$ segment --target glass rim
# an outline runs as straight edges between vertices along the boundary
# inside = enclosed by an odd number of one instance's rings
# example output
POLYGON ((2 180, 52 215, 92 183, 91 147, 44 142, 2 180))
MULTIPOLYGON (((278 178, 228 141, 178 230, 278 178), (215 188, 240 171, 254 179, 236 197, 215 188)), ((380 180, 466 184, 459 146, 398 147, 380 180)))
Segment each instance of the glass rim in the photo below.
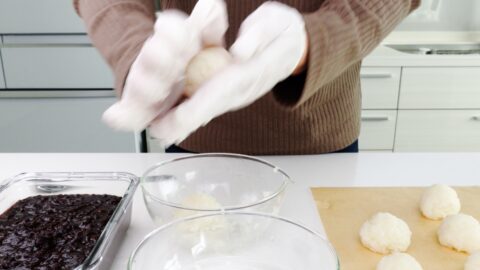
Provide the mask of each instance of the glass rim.
POLYGON ((203 212, 209 212, 232 211, 248 208, 262 204, 282 194, 290 183, 294 183, 288 174, 278 167, 269 162, 259 158, 241 154, 221 153, 206 153, 204 154, 193 154, 175 158, 160 162, 154 165, 145 171, 140 180, 142 189, 143 192, 148 194, 153 200, 167 206, 183 210, 203 212), (146 177, 153 171, 163 166, 180 161, 199 158, 209 158, 212 157, 220 157, 237 159, 246 160, 270 167, 274 173, 282 175, 282 183, 277 190, 268 196, 264 196, 261 200, 247 204, 241 205, 232 205, 220 208, 203 208, 187 207, 179 203, 169 201, 162 199, 148 191, 144 185, 146 177))
POLYGON ((291 225, 296 226, 304 231, 313 235, 317 238, 320 239, 323 244, 325 244, 329 251, 331 256, 335 257, 336 265, 335 270, 341 269, 340 268, 339 258, 336 250, 330 241, 324 236, 317 231, 309 228, 299 222, 294 221, 290 219, 275 215, 257 212, 229 211, 231 212, 220 212, 204 214, 194 215, 187 217, 179 219, 174 220, 159 227, 155 229, 146 235, 134 249, 130 255, 128 261, 128 270, 133 270, 133 265, 135 257, 145 244, 152 240, 152 237, 161 232, 169 228, 184 222, 188 222, 194 220, 218 216, 252 216, 269 219, 282 222, 291 225))

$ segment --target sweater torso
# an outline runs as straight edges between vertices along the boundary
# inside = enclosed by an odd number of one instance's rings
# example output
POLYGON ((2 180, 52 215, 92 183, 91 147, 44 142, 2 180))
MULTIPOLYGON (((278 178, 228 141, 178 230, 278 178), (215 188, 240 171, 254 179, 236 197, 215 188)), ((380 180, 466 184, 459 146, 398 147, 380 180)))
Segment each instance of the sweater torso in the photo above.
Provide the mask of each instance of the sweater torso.
MULTIPOLYGON (((335 151, 344 148, 356 140, 359 134, 360 112, 360 84, 359 79, 360 63, 355 63, 336 79, 326 85, 304 103, 292 110, 281 106, 275 101, 271 92, 251 105, 243 109, 225 114, 213 120, 206 126, 198 130, 187 138, 180 146, 193 152, 233 152, 253 155, 288 154, 315 154, 335 151)), ((231 45, 234 41, 242 21, 266 0, 226 0, 230 26, 226 36, 226 45, 231 45)), ((313 12, 322 6, 323 0, 284 0, 278 1, 294 7, 303 13, 313 12)), ((163 2, 163 9, 174 8, 190 13, 197 1, 191 0, 168 0, 163 2)), ((276 87, 283 87, 282 91, 300 91, 303 86, 301 80, 294 81, 276 87)))

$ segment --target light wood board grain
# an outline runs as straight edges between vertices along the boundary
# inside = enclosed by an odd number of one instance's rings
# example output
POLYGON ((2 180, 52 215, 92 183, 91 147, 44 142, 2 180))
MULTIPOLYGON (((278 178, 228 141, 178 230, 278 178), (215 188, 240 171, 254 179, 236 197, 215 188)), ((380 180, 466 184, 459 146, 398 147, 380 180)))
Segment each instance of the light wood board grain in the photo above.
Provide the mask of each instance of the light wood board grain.
MULTIPOLYGON (((378 212, 389 212, 406 221, 412 230, 412 244, 407 252, 415 257, 422 265, 425 270, 462 270, 466 259, 468 255, 441 246, 438 242, 436 232, 442 221, 433 221, 423 217, 419 209, 419 201, 425 188, 406 188, 311 188, 314 198, 328 237, 336 249, 338 253, 342 270, 375 270, 376 265, 383 255, 373 253, 362 246, 359 239, 359 231, 361 226, 369 217, 378 212)), ((455 188, 462 202, 462 212, 480 219, 480 187, 459 187, 455 188)))

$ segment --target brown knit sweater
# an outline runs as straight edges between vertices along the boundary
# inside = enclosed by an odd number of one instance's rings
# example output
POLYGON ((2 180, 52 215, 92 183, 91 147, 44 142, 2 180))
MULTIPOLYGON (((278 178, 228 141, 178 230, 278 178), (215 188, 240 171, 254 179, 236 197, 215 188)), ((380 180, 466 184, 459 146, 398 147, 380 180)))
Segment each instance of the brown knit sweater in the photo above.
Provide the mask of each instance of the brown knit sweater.
MULTIPOLYGON (((303 74, 291 77, 280 83, 268 94, 253 104, 243 109, 220 116, 187 138, 180 146, 195 152, 232 152, 256 155, 281 154, 310 154, 330 152, 346 147, 358 138, 360 127, 361 98, 359 72, 362 58, 372 51, 391 30, 419 4, 420 0, 280 0, 304 13, 310 46, 307 69, 303 74)), ((84 20, 89 34, 94 44, 110 64, 116 76, 116 89, 120 92, 129 69, 147 37, 151 34, 155 20, 153 0, 74 0, 77 11, 84 20)), ((232 44, 241 22, 265 0, 226 0, 229 15, 230 27, 227 36, 227 44, 232 44)), ((162 8, 176 8, 190 13, 196 0, 161 0, 162 8)))

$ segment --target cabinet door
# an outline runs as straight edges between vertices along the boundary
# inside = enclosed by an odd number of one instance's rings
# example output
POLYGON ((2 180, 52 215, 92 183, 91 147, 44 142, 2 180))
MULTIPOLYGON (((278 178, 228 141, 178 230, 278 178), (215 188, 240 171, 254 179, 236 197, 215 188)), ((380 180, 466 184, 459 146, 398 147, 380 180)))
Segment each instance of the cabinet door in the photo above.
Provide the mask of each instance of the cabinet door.
POLYGON ((102 112, 116 101, 114 97, 92 98, 0 98, 0 152, 136 152, 136 141, 133 133, 116 132, 105 125, 101 120, 102 112))
POLYGON ((381 67, 377 68, 373 67, 362 67, 361 72, 362 103, 363 109, 397 109, 399 87, 400 81, 401 68, 385 68, 381 67))
POLYGON ((393 150, 397 112, 396 110, 362 110, 362 119, 361 132, 359 140, 359 146, 360 150, 393 150))
POLYGON ((400 99, 400 109, 480 109, 480 67, 429 67, 425 68, 409 67, 402 70, 402 81, 400 99))
POLYGON ((84 33, 85 29, 82 21, 74 10, 73 1, 69 0, 0 0, 0 34, 31 33, 84 33))
POLYGON ((395 151, 480 151, 480 110, 399 110, 395 144, 395 151))
POLYGON ((90 46, 66 46, 62 45, 42 46, 11 46, 7 44, 1 50, 3 58, 5 73, 5 77, 8 88, 38 89, 93 88, 113 88, 113 76, 110 69, 96 50, 96 49, 90 46))

